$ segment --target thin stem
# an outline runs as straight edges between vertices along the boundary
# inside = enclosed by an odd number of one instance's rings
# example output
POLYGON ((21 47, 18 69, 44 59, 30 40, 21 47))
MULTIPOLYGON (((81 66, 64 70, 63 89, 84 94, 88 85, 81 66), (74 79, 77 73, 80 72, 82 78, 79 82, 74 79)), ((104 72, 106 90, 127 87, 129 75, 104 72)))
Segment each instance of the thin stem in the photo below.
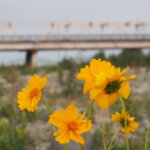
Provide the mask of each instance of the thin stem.
POLYGON ((150 127, 149 127, 146 132, 145 143, 145 149, 143 150, 148 150, 148 138, 150 131, 150 127))
MULTIPOLYGON (((94 101, 92 100, 89 106, 88 113, 87 111, 88 115, 87 119, 86 128, 87 128, 89 120, 90 120, 92 112, 93 106, 94 101)), ((83 135, 84 140, 86 140, 86 133, 84 133, 84 137, 83 135)), ((81 145, 81 150, 84 150, 84 145, 81 145)))
POLYGON ((102 111, 102 136, 103 142, 104 150, 107 150, 105 138, 105 128, 104 115, 104 111, 102 111))
POLYGON ((93 107, 93 105, 94 101, 92 99, 92 103, 91 101, 88 111, 88 115, 86 127, 87 127, 89 121, 91 117, 93 109, 92 111, 93 107))
POLYGON ((80 145, 80 149, 83 150, 84 150, 84 145, 80 145))
POLYGON ((125 117, 124 115, 125 120, 124 118, 125 128, 125 134, 126 146, 127 150, 129 150, 129 143, 128 138, 127 125, 127 117, 125 105, 123 100, 121 96, 120 95, 120 99, 122 106, 125 117))
POLYGON ((43 99, 41 99, 41 100, 45 106, 46 106, 50 113, 51 115, 52 111, 50 105, 43 99))
POLYGON ((118 128, 114 134, 112 138, 111 142, 108 148, 108 150, 111 150, 112 146, 113 143, 117 136, 119 132, 120 128, 118 128))
POLYGON ((68 144, 64 144, 63 147, 64 150, 68 150, 68 144))

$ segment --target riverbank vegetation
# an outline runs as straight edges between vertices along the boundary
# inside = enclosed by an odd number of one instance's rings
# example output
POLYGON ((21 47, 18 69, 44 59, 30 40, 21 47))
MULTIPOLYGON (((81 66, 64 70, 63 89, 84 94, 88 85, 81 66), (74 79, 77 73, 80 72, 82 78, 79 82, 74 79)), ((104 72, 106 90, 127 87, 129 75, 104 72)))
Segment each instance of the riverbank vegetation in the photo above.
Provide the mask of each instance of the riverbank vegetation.
MULTIPOLYGON (((81 112, 86 111, 88 106, 91 102, 86 100, 89 99, 87 95, 83 95, 82 90, 83 84, 76 79, 76 75, 82 67, 89 63, 87 62, 77 62, 71 59, 63 59, 59 64, 53 65, 49 65, 35 68, 31 68, 22 66, 0 66, 0 99, 1 103, 0 108, 0 146, 2 150, 42 150, 43 147, 49 149, 51 144, 52 136, 51 130, 52 126, 47 123, 49 113, 45 106, 41 102, 39 109, 35 112, 19 111, 17 104, 17 92, 26 86, 26 82, 32 74, 36 74, 48 77, 48 81, 44 90, 43 98, 48 104, 52 106, 52 110, 65 107, 71 103, 75 104, 81 112)), ((132 134, 129 138, 130 139, 131 150, 142 150, 145 142, 145 133, 147 128, 150 124, 150 108, 149 110, 150 100, 149 88, 150 82, 150 55, 145 55, 140 51, 135 51, 131 52, 127 50, 123 52, 117 56, 113 55, 107 57, 101 52, 94 56, 94 58, 99 58, 112 62, 115 66, 119 66, 123 68, 130 66, 131 70, 130 72, 137 75, 137 78, 131 81, 131 85, 132 93, 129 97, 125 104, 128 112, 133 116, 140 122, 137 132, 132 134)), ((95 124, 90 137, 90 142, 89 144, 92 150, 97 150, 102 149, 103 145, 101 141, 102 137, 101 131, 99 127, 99 124, 101 121, 98 107, 95 104, 92 113, 92 120, 95 124)), ((107 132, 106 137, 107 137, 106 141, 107 145, 113 133, 116 126, 110 124, 110 114, 115 113, 115 110, 122 108, 118 101, 115 106, 114 104, 105 115, 106 127, 107 132)), ((125 150, 125 145, 123 141, 123 135, 119 134, 116 139, 115 145, 111 150, 125 150)), ((149 139, 148 139, 150 144, 150 137, 149 139)))

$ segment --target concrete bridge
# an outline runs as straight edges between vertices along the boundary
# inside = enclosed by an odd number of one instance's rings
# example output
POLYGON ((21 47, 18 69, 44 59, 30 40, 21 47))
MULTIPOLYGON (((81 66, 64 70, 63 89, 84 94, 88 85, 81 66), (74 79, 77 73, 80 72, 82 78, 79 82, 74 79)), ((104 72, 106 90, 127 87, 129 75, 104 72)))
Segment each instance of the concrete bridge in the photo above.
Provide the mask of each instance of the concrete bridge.
POLYGON ((26 61, 26 65, 36 66, 36 52, 40 50, 78 50, 109 49, 117 49, 115 48, 124 49, 139 49, 150 48, 150 23, 139 22, 133 23, 127 22, 121 23, 117 22, 113 23, 105 22, 67 22, 61 23, 63 22, 51 23, 46 29, 45 27, 44 31, 39 35, 22 35, 16 34, 17 32, 13 30, 13 34, 8 36, 9 35, 0 35, 0 51, 15 51, 13 50, 22 51, 27 51, 26 61))

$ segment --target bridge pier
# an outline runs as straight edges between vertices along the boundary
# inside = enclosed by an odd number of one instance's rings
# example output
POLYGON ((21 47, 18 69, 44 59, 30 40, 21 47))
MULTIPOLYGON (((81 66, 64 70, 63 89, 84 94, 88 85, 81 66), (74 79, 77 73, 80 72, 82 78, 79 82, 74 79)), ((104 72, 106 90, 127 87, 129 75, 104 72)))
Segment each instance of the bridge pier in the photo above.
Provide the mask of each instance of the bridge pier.
POLYGON ((25 65, 31 67, 36 67, 37 65, 37 51, 35 50, 27 50, 26 53, 26 58, 25 65))

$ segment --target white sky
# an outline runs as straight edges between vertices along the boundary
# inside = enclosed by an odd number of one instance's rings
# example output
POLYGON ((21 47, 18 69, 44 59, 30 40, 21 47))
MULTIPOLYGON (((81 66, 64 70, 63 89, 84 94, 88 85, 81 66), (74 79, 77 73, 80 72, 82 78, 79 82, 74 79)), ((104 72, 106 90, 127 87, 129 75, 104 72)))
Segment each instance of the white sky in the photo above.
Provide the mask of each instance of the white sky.
POLYGON ((19 31, 20 32, 24 33, 29 32, 27 33, 41 32, 45 26, 46 27, 50 22, 57 21, 150 21, 150 0, 0 0, 0 22, 7 21, 9 21, 13 23, 19 31))

